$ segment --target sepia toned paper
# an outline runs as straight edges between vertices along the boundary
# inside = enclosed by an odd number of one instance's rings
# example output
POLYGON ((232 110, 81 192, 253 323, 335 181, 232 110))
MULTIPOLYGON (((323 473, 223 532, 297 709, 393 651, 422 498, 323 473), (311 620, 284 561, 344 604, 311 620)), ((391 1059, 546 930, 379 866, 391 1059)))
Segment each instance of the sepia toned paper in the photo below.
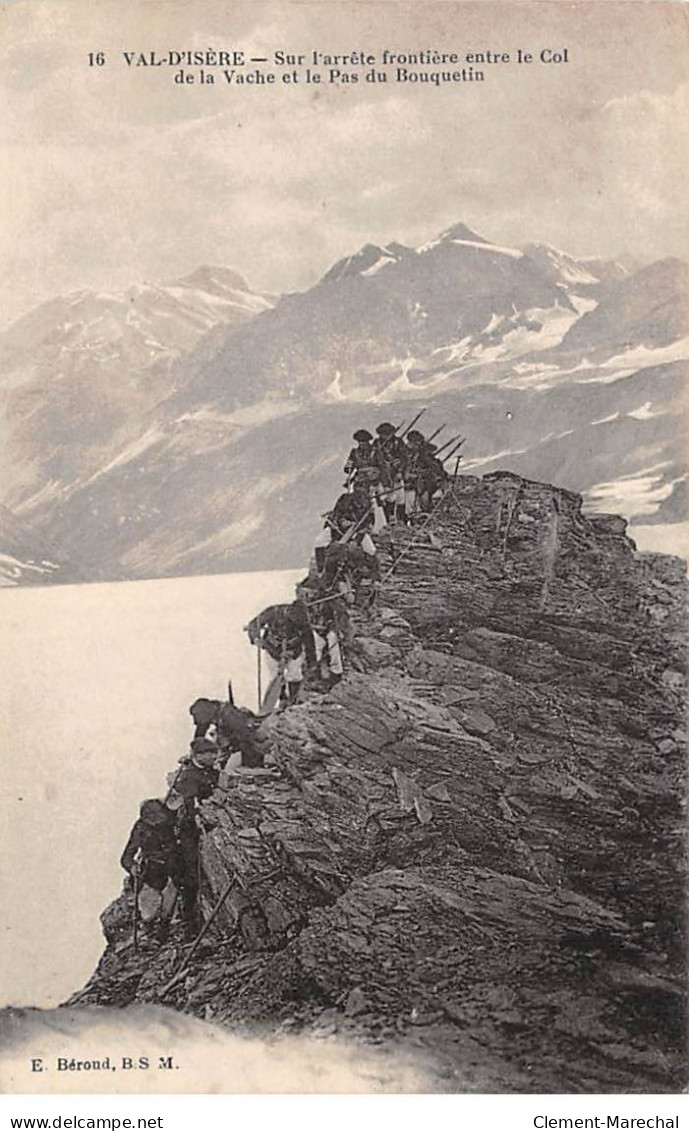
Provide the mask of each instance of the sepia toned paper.
MULTIPOLYGON (((6 758, 1 850, 6 919, 0 971, 3 1013, 0 1084, 3 1093, 527 1092, 527 1068, 503 1073, 504 1048, 489 1044, 474 1062, 431 1026, 475 1024, 455 1016, 401 1023, 368 1043, 356 1028, 357 1000, 348 987, 321 1026, 292 1027, 286 1016, 229 1026, 203 1001, 185 1015, 167 1001, 131 1003, 124 1009, 78 1000, 105 949, 98 916, 121 892, 120 856, 142 799, 160 795, 191 740, 188 706, 197 696, 224 697, 231 678, 238 703, 256 709, 256 656, 242 629, 263 607, 291 600, 340 485, 353 430, 417 417, 466 438, 453 480, 504 471, 584 496, 584 513, 622 515, 639 551, 686 557, 687 209, 688 54, 686 6, 661 0, 509 0, 283 2, 20 0, 0 10, 3 100, 0 452, 0 726, 6 758), (458 249, 473 257, 459 283, 446 281, 458 249)), ((620 1091, 611 1045, 592 1013, 570 1023, 572 1040, 602 1042, 613 1066, 610 1087, 555 1070, 541 1091, 620 1091)), ((399 769, 388 790, 422 830, 445 798, 427 808, 399 769)), ((676 971, 664 981, 656 962, 645 986, 675 1018, 684 987, 676 971)), ((646 1056, 643 1024, 638 1039, 640 1091, 679 1091, 646 1056)), ((660 721, 652 735, 656 760, 687 743, 679 722, 669 740, 660 721)), ((510 992, 498 1003, 509 1044, 521 1034, 510 992)), ((632 959, 628 952, 609 957, 622 985, 632 959)), ((480 717, 471 739, 491 740, 480 717)))

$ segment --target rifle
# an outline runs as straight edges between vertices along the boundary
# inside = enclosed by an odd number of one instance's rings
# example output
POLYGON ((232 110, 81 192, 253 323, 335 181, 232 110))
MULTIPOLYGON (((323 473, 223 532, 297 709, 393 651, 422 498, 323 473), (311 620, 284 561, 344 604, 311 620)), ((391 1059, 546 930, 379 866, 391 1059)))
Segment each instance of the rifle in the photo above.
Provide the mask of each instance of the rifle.
POLYGON ((415 425, 421 417, 427 410, 427 406, 424 406, 420 411, 413 419, 410 423, 400 434, 400 438, 404 439, 404 438, 408 433, 415 425))
POLYGON ((465 438, 461 438, 458 443, 447 452, 442 458, 443 463, 454 456, 462 445, 465 443, 465 438))
POLYGON ((434 453, 436 457, 439 457, 441 452, 442 452, 449 448, 457 441, 462 437, 458 434, 446 442, 434 453))
POLYGON ((373 510, 373 501, 371 501, 367 509, 354 524, 345 531, 339 540, 339 544, 345 545, 351 540, 371 514, 373 510))
POLYGON ((426 442, 431 443, 434 439, 446 426, 446 424, 441 424, 441 426, 434 431, 428 438, 426 442))
POLYGON ((332 593, 332 594, 315 600, 307 603, 309 608, 315 607, 340 598, 343 595, 339 593, 332 593))

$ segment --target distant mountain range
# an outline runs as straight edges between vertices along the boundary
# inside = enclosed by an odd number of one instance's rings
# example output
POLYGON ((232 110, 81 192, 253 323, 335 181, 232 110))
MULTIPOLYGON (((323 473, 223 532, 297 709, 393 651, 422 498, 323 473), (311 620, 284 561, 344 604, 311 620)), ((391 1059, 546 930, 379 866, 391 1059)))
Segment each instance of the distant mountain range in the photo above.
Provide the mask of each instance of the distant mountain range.
POLYGON ((337 494, 352 430, 385 419, 408 420, 425 405, 428 429, 447 423, 446 435, 465 434, 463 469, 479 474, 502 467, 583 492, 590 508, 627 514, 642 544, 679 551, 686 534, 686 466, 681 418, 689 357, 689 266, 670 258, 645 266, 573 257, 542 243, 518 248, 498 247, 460 222, 420 248, 369 245, 337 263, 311 289, 278 297, 255 294, 241 276, 226 268, 201 268, 187 278, 110 295, 81 291, 44 303, 0 334, 0 420, 4 441, 0 467, 0 551, 15 562, 0 572, 6 583, 133 578, 304 565, 322 513, 337 494), (44 559, 56 567, 37 573, 35 563, 44 559))

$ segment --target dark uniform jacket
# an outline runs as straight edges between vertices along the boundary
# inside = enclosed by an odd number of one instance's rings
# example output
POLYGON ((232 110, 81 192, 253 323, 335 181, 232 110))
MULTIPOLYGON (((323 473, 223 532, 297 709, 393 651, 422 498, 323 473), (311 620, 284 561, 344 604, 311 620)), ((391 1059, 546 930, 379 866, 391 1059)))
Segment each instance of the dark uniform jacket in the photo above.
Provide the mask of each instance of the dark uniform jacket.
POLYGON ((227 703, 222 706, 218 722, 221 734, 229 739, 233 748, 242 752, 242 765, 254 768, 263 766, 264 760, 263 751, 256 733, 260 721, 253 714, 240 710, 231 704, 227 703))
POLYGON ((375 464, 380 470, 382 482, 387 486, 391 486, 399 476, 404 474, 408 459, 408 449, 403 439, 396 435, 392 435, 385 437, 378 437, 372 444, 375 464))
POLYGON ((188 802, 197 799, 201 801, 210 797, 218 782, 218 773, 214 768, 199 766, 192 761, 184 766, 174 785, 175 792, 179 793, 188 802))
POLYGON ((346 474, 355 474, 366 469, 375 467, 375 454, 371 443, 365 443, 352 448, 345 464, 344 469, 346 474))
POLYGON ((308 664, 315 663, 315 646, 307 612, 303 606, 296 603, 277 605, 268 608, 251 621, 248 627, 249 637, 253 644, 261 637, 263 645, 270 656, 279 662, 286 658, 298 656, 303 648, 308 664))
POLYGON ((135 822, 120 861, 122 867, 131 874, 139 852, 141 861, 139 874, 142 882, 159 891, 163 890, 169 877, 178 882, 180 871, 180 865, 178 848, 174 830, 174 814, 170 813, 169 817, 164 822, 153 824, 144 819, 140 818, 135 822))
POLYGON ((359 524, 363 526, 373 522, 373 514, 368 494, 364 491, 356 490, 352 493, 345 493, 340 496, 329 516, 328 521, 334 540, 341 538, 351 526, 359 524))
POLYGON ((196 822, 196 802, 204 800, 211 796, 218 783, 218 771, 210 767, 197 766, 192 760, 184 766, 174 784, 174 790, 183 797, 184 801, 178 815, 176 831, 183 857, 188 864, 190 855, 194 855, 200 834, 196 822))

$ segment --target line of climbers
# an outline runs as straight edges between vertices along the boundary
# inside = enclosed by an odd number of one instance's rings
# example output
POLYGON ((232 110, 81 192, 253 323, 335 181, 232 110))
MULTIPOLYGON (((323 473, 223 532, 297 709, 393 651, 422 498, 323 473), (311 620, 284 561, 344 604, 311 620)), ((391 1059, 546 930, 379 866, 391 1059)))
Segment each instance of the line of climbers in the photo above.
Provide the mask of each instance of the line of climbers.
POLYGON ((147 799, 140 805, 140 814, 132 829, 120 861, 122 867, 131 877, 134 900, 134 923, 133 942, 137 945, 140 926, 159 942, 166 941, 178 900, 187 937, 194 938, 201 927, 199 900, 200 868, 199 846, 202 832, 198 817, 200 804, 210 797, 225 775, 225 781, 241 767, 243 776, 272 776, 275 770, 265 766, 266 742, 259 729, 262 718, 247 708, 235 706, 230 685, 227 701, 199 698, 188 708, 195 726, 189 750, 179 761, 179 769, 168 776, 169 789, 164 799, 147 799))
POLYGON ((450 482, 444 464, 464 442, 459 436, 439 448, 414 427, 418 416, 405 431, 386 422, 376 426, 376 439, 365 429, 357 430, 345 465, 346 489, 325 519, 306 578, 297 585, 294 602, 271 606, 252 619, 245 629, 252 644, 257 647, 259 712, 235 706, 230 684, 227 701, 199 698, 189 708, 195 728, 188 753, 180 759, 179 769, 168 777, 169 789, 164 799, 145 799, 121 857, 121 864, 130 877, 134 900, 133 942, 136 949, 140 932, 161 943, 167 939, 178 901, 186 934, 193 939, 202 928, 199 897, 201 828, 198 809, 220 783, 226 785, 233 776, 274 776, 277 769, 269 764, 269 743, 261 731, 262 721, 275 710, 298 704, 306 674, 312 689, 327 692, 341 679, 351 638, 350 608, 373 611, 381 579, 376 539, 387 526, 413 523, 427 516, 450 482), (269 657, 274 670, 264 694, 261 677, 261 655, 269 657))

